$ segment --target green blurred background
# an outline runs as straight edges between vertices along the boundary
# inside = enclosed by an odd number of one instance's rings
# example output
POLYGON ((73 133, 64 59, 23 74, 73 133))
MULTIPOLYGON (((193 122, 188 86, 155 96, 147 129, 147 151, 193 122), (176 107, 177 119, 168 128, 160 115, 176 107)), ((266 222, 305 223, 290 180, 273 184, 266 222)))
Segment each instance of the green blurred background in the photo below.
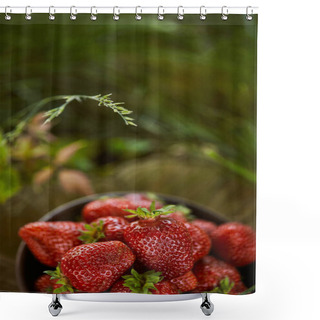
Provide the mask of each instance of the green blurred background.
MULTIPOLYGON (((219 16, 208 16, 207 21, 200 21, 198 15, 185 17, 183 21, 167 16, 163 22, 152 16, 145 17, 137 23, 132 16, 123 16, 115 23, 110 16, 99 16, 97 21, 91 22, 88 16, 79 15, 77 21, 70 21, 68 15, 58 15, 55 21, 49 21, 47 15, 37 15, 27 23, 21 15, 8 22, 3 19, 0 23, 0 201, 0 291, 18 291, 14 275, 14 258, 20 241, 17 235, 18 229, 26 223, 37 220, 52 208, 86 194, 112 191, 143 190, 181 196, 207 206, 233 220, 255 226, 256 94, 256 56, 257 16, 249 23, 244 16, 230 16, 227 21, 222 21, 219 16), (44 127, 42 113, 38 113, 28 123, 20 135, 12 142, 5 141, 4 135, 27 118, 26 108, 42 99, 57 95, 94 95, 112 93, 112 99, 117 102, 124 102, 138 126, 126 126, 119 116, 93 101, 72 102, 60 116, 44 127)), ((46 105, 43 111, 59 106, 59 100, 46 105)))

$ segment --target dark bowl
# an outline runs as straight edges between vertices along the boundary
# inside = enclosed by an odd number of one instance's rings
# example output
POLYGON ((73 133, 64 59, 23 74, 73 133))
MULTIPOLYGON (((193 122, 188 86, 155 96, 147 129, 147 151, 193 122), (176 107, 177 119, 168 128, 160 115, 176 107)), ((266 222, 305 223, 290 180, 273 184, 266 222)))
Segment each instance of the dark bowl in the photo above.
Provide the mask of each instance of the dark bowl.
MULTIPOLYGON (((34 258, 34 257, 24 242, 22 241, 19 247, 16 258, 16 276, 18 285, 21 292, 35 292, 34 283, 39 276, 43 274, 43 271, 50 269, 50 267, 44 265, 34 258)), ((98 194, 86 197, 80 198, 62 205, 51 211, 41 218, 40 221, 79 221, 81 218, 81 213, 82 209, 86 204, 103 196, 107 196, 111 197, 118 196, 122 196, 131 192, 115 192, 113 193, 98 194)), ((157 194, 157 196, 168 204, 180 204, 184 205, 192 210, 192 214, 198 218, 211 221, 219 225, 228 221, 227 219, 219 214, 212 211, 212 210, 182 198, 167 195, 157 194)), ((251 287, 255 281, 255 268, 254 263, 245 267, 239 268, 243 281, 247 287, 251 287)))

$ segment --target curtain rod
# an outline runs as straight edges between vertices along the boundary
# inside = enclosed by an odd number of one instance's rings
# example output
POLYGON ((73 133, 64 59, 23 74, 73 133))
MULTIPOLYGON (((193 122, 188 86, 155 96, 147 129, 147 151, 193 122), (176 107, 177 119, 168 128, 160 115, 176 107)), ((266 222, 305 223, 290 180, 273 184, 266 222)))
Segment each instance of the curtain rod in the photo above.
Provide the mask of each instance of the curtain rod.
POLYGON ((89 14, 93 15, 108 14, 118 15, 125 14, 132 14, 136 15, 147 14, 161 15, 174 14, 181 16, 189 14, 199 14, 203 16, 210 14, 219 14, 223 15, 234 14, 241 14, 250 15, 258 13, 258 7, 230 7, 226 6, 214 7, 207 7, 203 6, 195 7, 186 7, 182 6, 176 7, 168 7, 164 6, 152 7, 146 7, 142 6, 130 7, 119 6, 111 7, 102 7, 98 6, 88 7, 77 6, 65 7, 55 6, 48 7, 28 6, 24 7, 18 6, 0 6, 0 13, 11 14, 23 14, 28 15, 41 13, 45 13, 53 15, 56 14, 89 14))

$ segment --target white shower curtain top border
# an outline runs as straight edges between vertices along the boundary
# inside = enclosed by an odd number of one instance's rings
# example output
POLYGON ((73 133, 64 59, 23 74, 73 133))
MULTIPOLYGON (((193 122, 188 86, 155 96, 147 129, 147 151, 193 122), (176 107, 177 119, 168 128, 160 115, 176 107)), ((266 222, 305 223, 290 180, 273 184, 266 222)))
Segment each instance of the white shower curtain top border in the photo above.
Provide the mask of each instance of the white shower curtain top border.
POLYGON ((197 14, 201 15, 218 14, 224 15, 235 14, 239 14, 250 15, 258 13, 258 7, 253 7, 249 6, 245 7, 229 7, 225 6, 215 7, 207 7, 203 6, 195 7, 186 7, 182 6, 176 7, 167 7, 163 6, 151 7, 143 7, 139 6, 133 7, 124 7, 120 6, 112 7, 102 7, 98 6, 84 7, 80 6, 64 7, 55 6, 47 7, 40 7, 32 6, 20 7, 0 6, 0 13, 11 14, 23 14, 27 15, 43 13, 54 14, 92 14, 96 15, 107 14, 117 15, 124 14, 142 15, 146 14, 163 15, 171 15, 173 14, 178 15, 197 14))

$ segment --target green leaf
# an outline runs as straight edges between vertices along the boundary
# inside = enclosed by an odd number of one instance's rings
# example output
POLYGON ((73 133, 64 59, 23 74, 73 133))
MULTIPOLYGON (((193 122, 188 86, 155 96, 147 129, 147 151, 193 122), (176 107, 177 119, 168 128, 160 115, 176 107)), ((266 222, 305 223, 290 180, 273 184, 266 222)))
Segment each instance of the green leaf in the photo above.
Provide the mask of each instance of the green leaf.
POLYGON ((46 119, 44 123, 45 124, 49 123, 50 122, 54 119, 58 117, 65 109, 65 108, 70 101, 68 99, 67 102, 60 106, 61 107, 54 108, 46 112, 45 112, 44 116, 46 119))
POLYGON ((154 200, 150 206, 150 209, 139 207, 135 210, 125 209, 123 210, 133 214, 131 215, 126 217, 129 217, 127 218, 138 217, 144 219, 154 218, 161 215, 166 215, 175 212, 175 205, 168 205, 164 207, 159 209, 155 209, 155 202, 154 200))
POLYGON ((176 206, 174 205, 166 205, 168 206, 164 206, 162 209, 159 209, 160 212, 160 210, 163 212, 172 211, 172 210, 176 210, 176 206))
POLYGON ((129 219, 137 217, 137 215, 135 214, 131 215, 124 216, 126 217, 124 218, 129 218, 129 219))
POLYGON ((67 277, 64 276, 60 268, 60 264, 59 263, 55 270, 48 270, 43 272, 51 276, 50 280, 57 280, 56 283, 57 284, 61 284, 61 286, 53 291, 53 293, 57 293, 71 292, 71 293, 75 292, 75 290, 72 286, 67 277))
POLYGON ((210 293, 217 293, 228 294, 230 292, 234 285, 234 282, 230 282, 230 281, 229 277, 226 277, 219 282, 219 286, 215 287, 210 293))
POLYGON ((10 154, 10 149, 8 145, 7 140, 5 139, 0 130, 0 203, 3 203, 19 191, 21 186, 20 183, 20 177, 18 171, 14 169, 11 163, 10 154))
POLYGON ((128 121, 127 124, 130 125, 137 127, 138 126, 134 123, 130 121, 128 121))
POLYGON ((152 203, 150 207, 150 210, 151 212, 156 210, 155 203, 155 201, 152 201, 152 203))
POLYGON ((100 95, 92 97, 90 98, 97 101, 99 106, 104 106, 113 110, 114 112, 119 114, 124 121, 126 125, 138 126, 132 121, 135 120, 131 118, 127 119, 126 115, 130 114, 133 112, 121 106, 122 104, 123 106, 123 102, 116 102, 118 103, 113 102, 110 98, 111 94, 107 95, 101 96, 100 95))
POLYGON ((132 267, 131 271, 131 275, 126 275, 121 277, 125 280, 123 286, 128 287, 133 293, 137 293, 152 294, 151 290, 158 290, 155 286, 155 284, 161 281, 162 281, 161 272, 155 272, 154 270, 150 270, 144 273, 140 274, 135 270, 132 267))
POLYGON ((19 191, 21 187, 19 174, 18 173, 11 165, 7 165, 7 166, 0 167, 0 203, 4 203, 6 201, 14 195, 19 191))
POLYGON ((44 271, 44 273, 49 275, 50 277, 51 275, 51 279, 56 279, 55 275, 56 277, 56 271, 48 270, 46 271, 44 271))
POLYGON ((136 210, 126 209, 124 209, 124 211, 135 214, 136 212, 136 210))
POLYGON ((251 182, 255 182, 256 181, 256 177, 255 173, 244 167, 238 164, 237 163, 227 159, 219 154, 219 153, 212 148, 205 148, 203 151, 205 155, 212 159, 219 164, 236 173, 240 175, 251 182))
POLYGON ((63 275, 60 268, 60 264, 59 263, 55 270, 50 270, 44 271, 44 273, 50 275, 52 280, 55 279, 62 279, 63 277, 63 275))
POLYGON ((63 285, 60 287, 55 289, 53 292, 54 293, 58 294, 66 292, 74 293, 74 289, 69 285, 63 285))

